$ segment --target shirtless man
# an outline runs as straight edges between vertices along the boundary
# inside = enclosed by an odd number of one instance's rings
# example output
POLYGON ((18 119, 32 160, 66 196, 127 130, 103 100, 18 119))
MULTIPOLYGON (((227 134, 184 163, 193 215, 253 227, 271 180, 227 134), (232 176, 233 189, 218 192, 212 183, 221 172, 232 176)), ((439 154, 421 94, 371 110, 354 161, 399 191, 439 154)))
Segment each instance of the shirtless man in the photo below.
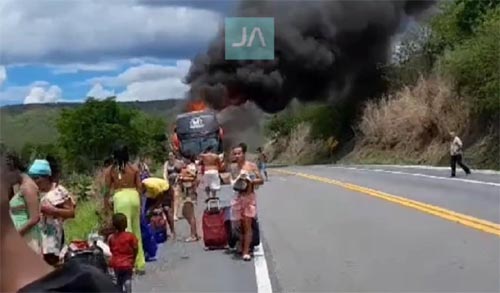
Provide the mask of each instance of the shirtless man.
MULTIPOLYGON (((250 251, 252 239, 252 223, 257 216, 255 186, 262 185, 264 181, 260 172, 256 164, 247 160, 246 157, 247 145, 241 142, 239 145, 233 148, 233 157, 236 163, 234 173, 239 174, 237 178, 244 176, 250 180, 248 188, 244 191, 239 192, 237 198, 233 200, 231 204, 233 220, 239 221, 242 228, 242 232, 240 236, 240 242, 243 260, 247 261, 251 261, 250 251)), ((239 179, 235 179, 233 183, 239 179)))
POLYGON ((212 197, 216 197, 216 193, 221 189, 220 182, 219 171, 221 166, 221 162, 220 158, 213 150, 213 146, 209 146, 206 151, 206 152, 200 155, 201 159, 201 162, 203 166, 203 180, 206 186, 205 189, 208 198, 211 194, 212 197))

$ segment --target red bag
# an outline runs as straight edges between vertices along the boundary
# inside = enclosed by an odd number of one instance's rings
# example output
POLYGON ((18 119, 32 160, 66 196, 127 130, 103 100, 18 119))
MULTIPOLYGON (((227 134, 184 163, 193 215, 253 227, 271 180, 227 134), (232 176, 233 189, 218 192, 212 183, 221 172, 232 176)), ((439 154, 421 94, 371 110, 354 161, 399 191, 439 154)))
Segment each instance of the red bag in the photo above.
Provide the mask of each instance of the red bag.
POLYGON ((153 215, 150 220, 150 222, 152 226, 155 230, 159 230, 165 228, 166 228, 166 222, 162 214, 158 214, 160 215, 153 215))
POLYGON ((223 249, 227 246, 228 242, 225 221, 225 216, 224 211, 220 208, 219 199, 217 198, 208 198, 207 201, 207 209, 204 211, 202 219, 202 226, 204 243, 206 248, 211 249, 223 249), (212 207, 215 202, 217 204, 216 208, 212 207))

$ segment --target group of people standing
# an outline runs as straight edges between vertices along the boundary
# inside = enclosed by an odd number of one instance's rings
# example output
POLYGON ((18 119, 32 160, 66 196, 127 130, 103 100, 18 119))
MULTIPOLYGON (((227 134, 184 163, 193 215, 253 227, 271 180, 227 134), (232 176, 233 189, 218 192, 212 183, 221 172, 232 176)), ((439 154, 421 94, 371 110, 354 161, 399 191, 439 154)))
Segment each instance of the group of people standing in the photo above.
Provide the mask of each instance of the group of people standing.
MULTIPOLYGON (((111 238, 122 247, 124 239, 131 243, 128 259, 133 258, 129 263, 127 271, 135 270, 138 275, 145 272, 145 257, 141 239, 141 214, 160 208, 165 213, 172 236, 176 238, 175 221, 185 219, 190 227, 190 236, 184 240, 191 243, 199 240, 194 207, 197 201, 197 190, 200 183, 204 183, 207 196, 215 197, 221 186, 219 173, 224 167, 221 158, 210 147, 198 157, 181 158, 171 153, 164 166, 164 178, 157 178, 144 175, 145 168, 131 163, 127 146, 119 146, 113 152, 113 159, 105 170, 104 210, 112 212, 115 231, 111 238), (126 231, 129 233, 121 239, 119 234, 126 231)), ((20 181, 13 188, 9 203, 11 219, 16 229, 33 251, 40 255, 50 265, 56 267, 60 265, 61 255, 65 242, 64 221, 75 217, 75 201, 66 188, 60 184, 61 168, 57 161, 51 156, 41 159, 36 159, 27 169, 21 162, 18 156, 12 153, 7 155, 7 168, 20 172, 20 181)), ((232 149, 233 163, 231 167, 232 183, 236 182, 243 174, 247 174, 250 185, 232 201, 232 214, 237 221, 241 221, 243 231, 241 251, 245 260, 249 259, 249 246, 245 244, 251 237, 251 219, 256 217, 255 185, 263 184, 261 173, 262 164, 257 165, 246 160, 246 144, 240 144, 232 149)), ((111 250, 121 250, 117 245, 110 244, 111 250)), ((117 253, 111 263, 116 263, 117 253)))
POLYGON ((13 195, 9 202, 10 206, 10 216, 19 234, 23 237, 32 250, 41 255, 50 266, 60 266, 60 254, 64 245, 64 221, 75 217, 75 202, 67 189, 60 184, 61 168, 57 161, 51 156, 41 159, 36 159, 27 169, 16 154, 11 153, 6 156, 8 169, 20 172, 20 181, 12 188, 13 195))
POLYGON ((65 238, 63 226, 64 220, 74 217, 75 209, 75 204, 71 196, 64 187, 59 184, 59 179, 61 171, 59 166, 52 157, 36 160, 27 169, 17 155, 0 150, 0 272, 0 292, 121 292, 108 276, 95 267, 75 262, 65 262, 59 263, 59 256, 65 238))
POLYGON ((114 259, 120 257, 124 260, 120 266, 115 268, 126 276, 119 281, 125 281, 130 278, 133 271, 137 274, 144 274, 146 262, 142 239, 141 222, 145 215, 149 215, 158 210, 166 216, 166 223, 174 239, 176 238, 175 221, 179 219, 177 213, 178 201, 182 199, 182 217, 187 220, 191 228, 191 235, 185 241, 189 242, 197 241, 199 237, 196 228, 196 221, 194 211, 194 203, 196 202, 197 168, 194 157, 183 160, 177 158, 171 153, 166 164, 165 178, 152 177, 147 166, 141 162, 137 165, 131 162, 127 146, 122 145, 115 148, 113 152, 113 159, 104 171, 105 183, 103 202, 106 211, 113 211, 113 224, 115 232, 109 242, 112 255, 111 263, 115 265, 114 259), (188 182, 188 192, 185 192, 185 186, 180 184, 184 182, 188 182), (183 196, 176 196, 179 192, 183 196))

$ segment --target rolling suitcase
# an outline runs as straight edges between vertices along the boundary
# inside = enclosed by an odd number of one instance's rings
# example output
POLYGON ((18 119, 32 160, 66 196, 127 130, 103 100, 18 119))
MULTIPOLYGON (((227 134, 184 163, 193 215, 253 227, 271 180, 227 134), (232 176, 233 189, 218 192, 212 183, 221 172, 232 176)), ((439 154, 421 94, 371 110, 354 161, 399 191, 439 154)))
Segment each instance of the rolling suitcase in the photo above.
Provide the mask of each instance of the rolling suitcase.
POLYGON ((227 245, 228 241, 228 237, 225 220, 225 211, 220 208, 220 202, 218 198, 213 198, 213 197, 206 200, 207 206, 203 214, 202 221, 202 227, 204 243, 207 249, 224 249, 227 245))

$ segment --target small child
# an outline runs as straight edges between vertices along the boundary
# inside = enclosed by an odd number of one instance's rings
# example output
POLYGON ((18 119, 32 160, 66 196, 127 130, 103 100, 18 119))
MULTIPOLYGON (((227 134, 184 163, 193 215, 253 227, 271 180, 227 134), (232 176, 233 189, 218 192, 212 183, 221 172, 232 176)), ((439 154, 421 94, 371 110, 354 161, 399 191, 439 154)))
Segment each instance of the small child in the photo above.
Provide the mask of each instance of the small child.
POLYGON ((133 269, 138 251, 138 240, 134 234, 125 231, 127 227, 127 217, 122 213, 117 213, 113 215, 112 221, 115 232, 111 235, 109 237, 108 241, 112 255, 110 262, 110 266, 114 271, 119 288, 127 293, 126 286, 130 288, 133 273, 133 269))

